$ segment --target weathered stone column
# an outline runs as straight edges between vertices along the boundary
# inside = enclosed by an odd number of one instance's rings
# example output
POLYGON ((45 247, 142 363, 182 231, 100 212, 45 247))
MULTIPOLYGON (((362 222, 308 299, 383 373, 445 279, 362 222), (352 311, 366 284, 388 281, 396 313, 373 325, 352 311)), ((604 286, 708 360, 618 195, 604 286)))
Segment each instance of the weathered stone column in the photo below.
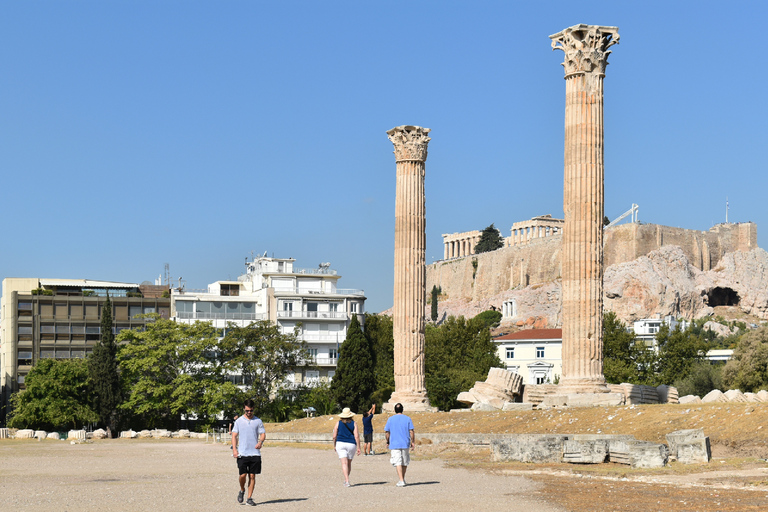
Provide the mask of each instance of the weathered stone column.
POLYGON ((396 198, 393 324, 394 345, 394 369, 395 389, 388 403, 384 405, 385 410, 393 410, 395 403, 402 403, 406 411, 420 411, 433 410, 428 401, 425 384, 425 327, 426 281, 425 252, 426 245, 425 226, 425 193, 424 189, 425 165, 430 129, 414 126, 399 126, 386 132, 393 144, 396 158, 396 198))
POLYGON ((562 301, 563 323, 562 357, 563 373, 560 383, 561 393, 596 393, 609 392, 603 375, 602 338, 603 289, 604 154, 603 147, 603 80, 610 46, 619 41, 618 28, 589 25, 576 25, 550 36, 552 49, 564 50, 566 87, 564 173, 564 209, 565 219, 562 243, 562 301))

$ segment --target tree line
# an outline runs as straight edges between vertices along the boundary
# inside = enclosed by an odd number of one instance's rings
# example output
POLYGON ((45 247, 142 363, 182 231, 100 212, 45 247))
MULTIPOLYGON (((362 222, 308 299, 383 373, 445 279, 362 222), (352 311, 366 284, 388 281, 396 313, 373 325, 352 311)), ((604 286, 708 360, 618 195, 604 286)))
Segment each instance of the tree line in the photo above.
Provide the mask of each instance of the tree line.
MULTIPOLYGON (((143 328, 112 333, 111 304, 107 301, 103 309, 100 341, 86 359, 40 360, 26 376, 26 390, 13 394, 8 425, 17 428, 35 428, 49 430, 79 428, 85 425, 108 427, 114 432, 126 428, 179 428, 190 425, 189 420, 198 428, 206 428, 239 414, 244 398, 253 398, 258 416, 270 421, 284 421, 305 415, 304 410, 312 406, 318 414, 331 414, 346 406, 357 412, 369 409, 372 403, 384 404, 394 390, 394 343, 392 318, 384 315, 366 314, 362 326, 356 315, 352 317, 346 339, 340 348, 337 369, 331 382, 317 382, 294 385, 285 378, 297 368, 313 368, 306 344, 295 333, 282 333, 278 326, 267 321, 255 322, 243 327, 230 324, 223 334, 209 322, 179 323, 155 315, 143 328)), ((427 325, 425 355, 427 389, 431 403, 443 410, 460 406, 455 399, 459 392, 467 390, 478 380, 484 380, 491 367, 500 365, 489 328, 500 320, 500 313, 491 311, 471 319, 449 317, 441 326, 427 325)))

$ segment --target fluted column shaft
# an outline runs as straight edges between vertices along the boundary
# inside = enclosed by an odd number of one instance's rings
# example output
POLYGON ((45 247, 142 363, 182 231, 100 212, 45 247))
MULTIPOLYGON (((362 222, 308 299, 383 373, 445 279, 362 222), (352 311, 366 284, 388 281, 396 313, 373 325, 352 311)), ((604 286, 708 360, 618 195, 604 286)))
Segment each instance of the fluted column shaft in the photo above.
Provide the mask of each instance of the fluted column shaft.
POLYGON ((565 219, 562 237, 562 302, 563 322, 562 357, 563 373, 560 385, 563 392, 607 392, 603 371, 603 346, 602 325, 603 303, 603 234, 604 200, 603 101, 603 80, 609 52, 607 48, 618 41, 618 30, 614 27, 578 25, 551 36, 553 48, 565 51, 566 91, 564 168, 564 211, 565 219))
POLYGON ((426 243, 425 226, 425 198, 424 183, 429 129, 412 126, 401 126, 387 132, 395 147, 396 163, 396 184, 393 331, 394 339, 394 369, 395 389, 389 401, 390 409, 397 402, 403 403, 407 410, 430 410, 425 387, 425 362, 424 358, 425 342, 426 275, 425 256, 426 243))

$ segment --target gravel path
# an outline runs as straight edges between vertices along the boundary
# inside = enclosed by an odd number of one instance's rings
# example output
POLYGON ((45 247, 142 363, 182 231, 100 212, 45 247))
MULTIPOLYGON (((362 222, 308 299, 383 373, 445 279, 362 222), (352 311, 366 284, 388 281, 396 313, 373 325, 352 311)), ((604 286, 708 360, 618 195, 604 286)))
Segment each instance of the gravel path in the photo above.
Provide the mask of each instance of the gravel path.
MULTIPOLYGON (((237 502, 237 469, 228 447, 194 440, 114 440, 72 445, 67 442, 48 440, 42 441, 0 441, 0 499, 4 511, 101 511, 105 510, 200 511, 241 509, 237 502)), ((268 446, 263 452, 264 473, 258 476, 254 498, 260 509, 280 511, 298 510, 331 511, 359 509, 365 504, 378 508, 421 511, 477 510, 514 512, 519 511, 555 512, 565 510, 541 500, 542 484, 517 476, 500 476, 446 467, 440 459, 413 460, 407 476, 409 484, 406 488, 395 488, 396 474, 387 454, 355 458, 351 478, 354 487, 344 488, 338 457, 330 448, 323 450, 268 446)))

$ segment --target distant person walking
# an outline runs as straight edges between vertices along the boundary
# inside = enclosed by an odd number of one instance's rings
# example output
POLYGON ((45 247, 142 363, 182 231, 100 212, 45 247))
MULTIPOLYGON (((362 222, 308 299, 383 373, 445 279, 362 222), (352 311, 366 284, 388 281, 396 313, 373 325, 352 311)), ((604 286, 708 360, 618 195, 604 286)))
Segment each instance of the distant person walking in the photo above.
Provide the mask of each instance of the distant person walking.
POLYGON ((370 410, 363 413, 362 424, 363 422, 363 435, 364 437, 363 452, 365 456, 374 455, 375 453, 372 448, 373 432, 373 424, 372 426, 373 415, 375 414, 376 404, 373 404, 370 410))
POLYGON ((403 414, 403 407, 401 403, 397 403, 394 408, 395 414, 388 419, 385 428, 385 433, 387 445, 390 450, 390 462, 396 469, 399 479, 396 486, 403 487, 406 485, 405 477, 408 466, 410 462, 410 449, 415 449, 415 439, 414 426, 411 418, 403 414))
POLYGON ((360 447, 359 434, 357 426, 353 420, 354 414, 349 408, 344 408, 341 414, 339 414, 340 421, 335 426, 333 432, 333 445, 341 461, 342 471, 345 480, 344 487, 350 487, 349 476, 352 469, 352 463, 355 453, 360 454, 360 447))
POLYGON ((246 476, 248 480, 248 495, 246 505, 256 506, 252 498, 255 485, 255 475, 261 473, 262 465, 260 450, 263 445, 266 436, 264 426, 261 420, 254 415, 254 408, 255 404, 253 400, 249 399, 244 402, 244 414, 236 419, 232 432, 232 441, 233 457, 236 457, 239 473, 239 480, 240 490, 237 497, 237 501, 242 504, 244 499, 246 476))

